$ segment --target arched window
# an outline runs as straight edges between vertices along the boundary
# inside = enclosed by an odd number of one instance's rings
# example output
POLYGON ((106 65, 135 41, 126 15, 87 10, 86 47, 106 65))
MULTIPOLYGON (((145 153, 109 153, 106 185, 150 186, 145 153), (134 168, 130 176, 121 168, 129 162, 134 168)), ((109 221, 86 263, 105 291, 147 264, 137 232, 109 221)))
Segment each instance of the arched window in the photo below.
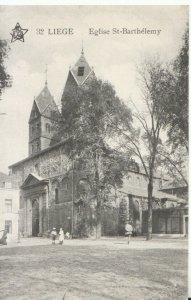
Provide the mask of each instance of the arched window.
POLYGON ((40 151, 40 145, 38 141, 36 144, 36 150, 37 152, 40 151))
POLYGON ((139 175, 137 178, 136 176, 137 184, 140 185, 141 183, 139 175))
POLYGON ((39 164, 37 162, 35 165, 35 171, 38 175, 39 171, 39 164))
POLYGON ((39 133, 40 126, 39 122, 36 126, 37 130, 37 133, 39 133))
POLYGON ((59 202, 58 192, 58 188, 55 188, 55 204, 58 204, 59 202))
POLYGON ((50 124, 46 123, 46 132, 50 133, 50 124))
POLYGON ((78 197, 82 199, 86 199, 90 192, 90 185, 87 179, 85 178, 83 178, 79 180, 78 185, 78 189, 77 187, 78 193, 78 197))
POLYGON ((54 180, 52 183, 52 189, 53 195, 53 199, 55 203, 55 204, 59 204, 59 191, 58 190, 59 184, 57 180, 54 180))
POLYGON ((68 178, 64 178, 62 181, 62 187, 65 189, 63 190, 68 190, 69 186, 69 183, 68 178))

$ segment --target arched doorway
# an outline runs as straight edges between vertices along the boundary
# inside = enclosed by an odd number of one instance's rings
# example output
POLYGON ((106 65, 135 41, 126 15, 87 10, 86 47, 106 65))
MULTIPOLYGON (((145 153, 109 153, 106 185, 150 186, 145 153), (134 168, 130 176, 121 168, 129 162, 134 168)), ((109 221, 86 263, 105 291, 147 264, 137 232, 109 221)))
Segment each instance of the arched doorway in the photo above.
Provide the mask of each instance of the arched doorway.
POLYGON ((39 201, 36 199, 35 198, 32 202, 32 236, 38 236, 39 232, 39 201))

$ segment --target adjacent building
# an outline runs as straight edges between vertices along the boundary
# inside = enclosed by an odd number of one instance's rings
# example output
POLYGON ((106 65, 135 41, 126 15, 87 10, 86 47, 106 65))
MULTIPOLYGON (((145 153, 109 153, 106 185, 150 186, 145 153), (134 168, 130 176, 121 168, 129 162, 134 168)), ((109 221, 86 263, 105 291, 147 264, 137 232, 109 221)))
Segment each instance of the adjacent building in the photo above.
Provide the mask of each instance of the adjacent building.
POLYGON ((8 238, 12 239, 16 239, 18 237, 19 215, 19 188, 17 188, 17 184, 13 178, 1 172, 0 173, 0 237, 3 232, 5 229, 8 233, 8 238))

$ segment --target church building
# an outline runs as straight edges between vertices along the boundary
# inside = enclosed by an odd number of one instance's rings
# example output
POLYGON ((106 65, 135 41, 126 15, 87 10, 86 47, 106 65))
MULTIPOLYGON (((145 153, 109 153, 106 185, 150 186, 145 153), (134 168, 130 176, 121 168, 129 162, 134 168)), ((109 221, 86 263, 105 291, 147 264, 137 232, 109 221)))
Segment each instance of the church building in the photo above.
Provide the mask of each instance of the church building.
MULTIPOLYGON (((56 125, 57 119, 60 114, 54 99, 49 90, 47 80, 40 94, 34 100, 29 120, 29 138, 28 157, 10 166, 11 172, 16 179, 20 188, 20 230, 24 236, 43 236, 48 234, 52 227, 63 227, 65 232, 68 231, 74 236, 95 236, 95 224, 96 220, 95 209, 95 199, 88 198, 88 206, 84 205, 82 194, 89 195, 88 177, 91 173, 91 170, 85 169, 76 162, 72 162, 65 153, 64 148, 64 139, 60 141, 56 140, 56 125)), ((124 180, 124 186, 111 197, 110 207, 103 209, 102 216, 102 234, 105 235, 123 234, 125 221, 131 221, 139 234, 145 233, 145 213, 147 210, 147 178, 137 165, 137 168, 129 170, 128 175, 124 180)), ((74 66, 69 71, 62 98, 62 102, 68 90, 72 86, 80 86, 87 82, 91 77, 95 76, 93 68, 91 68, 85 58, 83 50, 80 57, 74 66)), ((163 208, 168 209, 181 205, 181 199, 158 190, 161 190, 161 177, 156 175, 154 179, 154 203, 155 209, 163 208)), ((156 232, 162 229, 165 233, 174 231, 174 233, 181 233, 183 230, 180 223, 176 223, 180 216, 178 215, 176 221, 172 227, 171 220, 162 222, 163 215, 157 223, 156 232)))

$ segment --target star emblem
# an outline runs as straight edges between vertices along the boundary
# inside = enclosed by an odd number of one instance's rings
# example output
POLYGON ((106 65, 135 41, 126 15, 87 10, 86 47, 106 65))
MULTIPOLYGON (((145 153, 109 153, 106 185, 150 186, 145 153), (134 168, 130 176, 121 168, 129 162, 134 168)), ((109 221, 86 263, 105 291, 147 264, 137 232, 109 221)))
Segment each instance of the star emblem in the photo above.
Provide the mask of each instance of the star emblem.
POLYGON ((18 21, 14 29, 12 29, 12 33, 10 33, 12 37, 11 42, 13 42, 17 40, 24 42, 24 36, 28 31, 28 29, 25 29, 21 28, 20 23, 19 25, 18 21))

